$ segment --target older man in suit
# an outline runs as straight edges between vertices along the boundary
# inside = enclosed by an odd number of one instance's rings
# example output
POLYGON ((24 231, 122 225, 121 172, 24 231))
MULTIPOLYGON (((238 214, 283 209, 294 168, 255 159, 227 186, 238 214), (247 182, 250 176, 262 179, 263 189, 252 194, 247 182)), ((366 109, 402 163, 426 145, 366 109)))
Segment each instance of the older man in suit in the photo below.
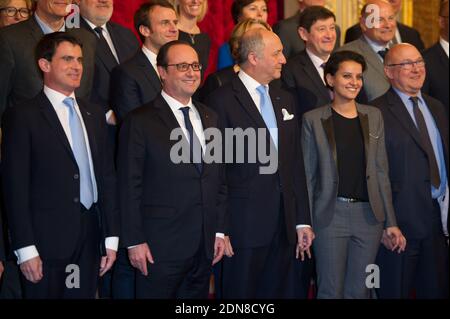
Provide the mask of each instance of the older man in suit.
POLYGON ((374 0, 364 6, 361 12, 360 25, 362 32, 361 37, 356 40, 342 46, 339 50, 347 50, 356 52, 364 56, 368 67, 364 73, 364 90, 367 100, 363 98, 359 97, 357 102, 365 103, 382 95, 389 89, 389 83, 384 73, 383 64, 384 57, 388 50, 391 42, 395 35, 396 27, 395 13, 391 4, 384 0, 374 0), (371 17, 370 5, 374 5, 378 6, 380 18, 380 22, 370 25, 371 17))
POLYGON ((138 271, 136 277, 136 298, 207 298, 212 265, 219 261, 224 254, 225 211, 222 190, 223 164, 203 160, 202 155, 206 150, 206 129, 219 126, 217 114, 199 102, 191 100, 200 83, 201 67, 197 53, 187 42, 173 41, 162 46, 157 57, 157 63, 163 86, 161 94, 149 104, 132 111, 123 123, 120 134, 118 163, 122 222, 122 245, 127 248, 131 263, 138 271), (183 150, 186 161, 177 162, 172 151, 179 143, 186 146, 183 150), (177 141, 173 140, 174 134, 182 139, 177 141))
MULTIPOLYGON (((419 32, 415 29, 399 22, 397 22, 397 29, 395 33, 395 36, 392 41, 392 44, 403 43, 409 43, 414 45, 420 51, 424 49, 425 47, 419 32)), ((359 22, 349 28, 346 32, 345 37, 345 43, 348 43, 358 39, 362 35, 362 31, 359 22)), ((402 4, 402 0, 389 0, 389 2, 393 7, 397 17, 401 9, 402 4)), ((367 0, 366 4, 370 4, 372 2, 367 0)))
MULTIPOLYGON (((246 157, 242 163, 237 160, 226 164, 226 184, 228 188, 227 211, 229 221, 227 255, 232 258, 224 259, 223 272, 223 298, 293 298, 293 268, 295 259, 296 243, 299 255, 309 250, 314 235, 310 226, 310 217, 303 163, 300 145, 300 136, 293 97, 287 91, 268 86, 272 80, 280 78, 282 67, 286 61, 283 54, 281 41, 273 32, 261 29, 254 29, 246 32, 242 37, 239 52, 239 65, 241 70, 236 78, 230 83, 218 89, 208 96, 207 103, 219 113, 222 127, 226 129, 240 129, 261 132, 253 142, 260 148, 259 152, 270 153, 269 167, 274 163, 272 172, 264 172, 260 169, 267 165, 260 157, 254 161, 246 157)), ((243 151, 246 155, 255 145, 241 141, 244 147, 243 151)), ((233 154, 237 154, 238 146, 234 145, 233 154)))
POLYGON ((449 114, 449 48, 449 2, 450 1, 446 0, 441 2, 439 17, 440 34, 440 38, 438 42, 430 48, 425 51, 423 55, 426 65, 427 73, 423 89, 423 92, 439 100, 443 104, 446 109, 447 117, 449 114))
POLYGON ((123 120, 130 111, 153 100, 161 92, 161 83, 157 69, 156 62, 156 57, 161 46, 171 41, 178 39, 177 18, 175 10, 171 4, 165 0, 155 0, 141 5, 134 16, 134 23, 136 31, 139 35, 143 44, 142 49, 137 52, 130 60, 116 68, 113 72, 112 79, 111 99, 113 102, 113 107, 119 119, 123 120))
POLYGON ((325 8, 320 6, 313 6, 304 10, 299 17, 299 31, 300 35, 306 44, 306 49, 288 61, 282 72, 282 79, 284 86, 292 91, 297 96, 298 116, 300 121, 303 114, 312 109, 332 102, 330 92, 326 86, 324 80, 324 66, 334 48, 336 40, 335 16, 332 12, 325 8))
POLYGON ((399 44, 390 49, 385 61, 385 72, 391 84, 390 90, 371 104, 380 107, 384 118, 386 141, 394 207, 398 223, 408 242, 405 253, 398 255, 383 247, 380 248, 377 263, 380 267, 380 278, 379 298, 408 298, 415 288, 416 298, 448 298, 449 288, 448 213, 448 157, 449 153, 448 144, 449 137, 448 122, 443 105, 438 101, 420 92, 425 78, 425 64, 421 55, 415 47, 409 44, 399 44))
POLYGON ((135 35, 128 29, 110 21, 113 11, 113 0, 80 0, 79 2, 81 17, 80 26, 89 32, 98 39, 95 55, 95 67, 93 87, 90 100, 94 103, 103 106, 107 115, 108 123, 115 124, 115 116, 111 108, 110 93, 110 78, 113 68, 132 57, 139 48, 139 43, 135 35))
POLYGON ((79 97, 89 98, 93 82, 94 62, 94 55, 96 44, 95 37, 85 30, 78 28, 71 29, 66 26, 64 18, 67 14, 66 9, 71 2, 70 0, 61 1, 45 0, 38 0, 36 6, 36 10, 34 14, 30 19, 0 30, 0 68, 2 75, 0 78, 0 116, 7 108, 31 98, 37 95, 43 89, 43 82, 38 69, 34 61, 34 50, 37 44, 43 35, 57 31, 66 31, 71 34, 76 36, 83 44, 84 52, 84 72, 80 87, 76 89, 79 97))
POLYGON ((5 206, 8 216, 13 248, 22 272, 25 298, 95 298, 98 278, 110 269, 115 259, 119 235, 113 159, 108 142, 103 110, 75 96, 74 90, 80 85, 83 69, 81 43, 74 37, 63 32, 54 32, 43 37, 36 47, 36 60, 44 80, 44 88, 35 98, 8 109, 3 118, 2 171, 5 206))
MULTIPOLYGON (((273 29, 275 33, 279 36, 282 42, 283 46, 283 53, 287 59, 295 56, 301 52, 305 49, 305 45, 304 40, 301 36, 299 32, 299 18, 301 13, 307 8, 311 6, 325 6, 326 2, 325 0, 297 0, 299 5, 299 11, 293 16, 280 21, 274 25, 273 29)), ((339 26, 336 25, 336 35, 337 40, 335 43, 335 50, 340 46, 340 42, 341 32, 339 26)))

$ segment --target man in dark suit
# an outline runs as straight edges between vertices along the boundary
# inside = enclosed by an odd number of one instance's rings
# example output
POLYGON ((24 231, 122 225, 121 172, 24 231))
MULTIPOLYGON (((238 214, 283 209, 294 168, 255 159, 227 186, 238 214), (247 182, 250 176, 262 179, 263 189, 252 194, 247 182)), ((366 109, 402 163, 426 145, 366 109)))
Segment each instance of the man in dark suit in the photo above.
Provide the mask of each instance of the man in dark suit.
MULTIPOLYGON (((399 22, 397 22, 397 28, 395 36, 392 40, 392 44, 403 43, 409 43, 414 45, 420 51, 424 49, 425 47, 419 32, 415 29, 399 22)), ((358 39, 362 34, 362 30, 359 23, 357 23, 346 30, 345 39, 345 43, 348 43, 358 39)), ((390 0, 388 1, 393 7, 396 15, 398 15, 400 11, 402 2, 401 0, 390 0)), ((370 4, 370 1, 365 2, 370 4)))
POLYGON ((207 99, 207 104, 218 112, 222 127, 226 130, 237 128, 256 133, 256 140, 237 139, 237 145, 233 146, 234 161, 226 163, 227 201, 228 229, 227 256, 231 257, 224 260, 223 269, 223 298, 293 298, 293 271, 296 247, 299 254, 308 253, 314 235, 310 227, 310 216, 303 163, 300 145, 300 136, 293 97, 288 92, 271 86, 269 94, 268 85, 272 80, 280 78, 282 65, 286 63, 283 53, 280 39, 272 32, 260 28, 246 31, 241 40, 238 62, 241 70, 236 78, 230 83, 214 91, 207 99), (252 153, 257 147, 259 153, 270 154, 267 163, 261 156, 252 161, 252 153), (239 159, 239 151, 240 147, 245 159, 239 159))
POLYGON ((109 124, 115 124, 115 116, 112 112, 110 98, 110 78, 113 68, 132 57, 139 48, 139 43, 134 34, 128 29, 110 21, 113 11, 113 0, 80 0, 79 6, 82 19, 80 21, 81 27, 90 32, 98 40, 95 55, 95 64, 94 81, 90 101, 104 107, 109 124))
POLYGON ((81 42, 65 32, 56 32, 44 36, 36 47, 36 60, 44 80, 44 88, 36 97, 7 110, 3 118, 2 170, 4 197, 14 251, 23 276, 24 298, 95 298, 98 278, 110 269, 115 259, 118 242, 118 215, 115 190, 115 176, 112 155, 108 144, 106 124, 103 110, 76 97, 74 90, 79 87, 83 71, 81 42))
POLYGON ((423 53, 423 56, 426 63, 426 69, 427 69, 425 82, 422 91, 427 94, 439 100, 443 104, 446 109, 447 117, 449 113, 449 46, 449 0, 444 0, 441 4, 439 20, 440 32, 440 41, 434 45, 423 53))
POLYGON ((422 56, 412 44, 398 44, 389 51, 385 61, 385 72, 392 86, 386 94, 371 103, 379 107, 383 115, 385 126, 385 137, 388 156, 390 179, 393 195, 393 202, 398 224, 407 240, 406 251, 401 254, 394 253, 381 245, 376 263, 380 268, 380 288, 378 292, 380 298, 408 298, 414 289, 417 298, 448 298, 449 286, 448 213, 448 157, 449 153, 448 144, 449 137, 448 122, 443 105, 438 101, 420 92, 425 78, 425 66, 422 56))
POLYGON ((157 70, 156 63, 156 57, 161 46, 168 42, 178 39, 177 18, 176 12, 172 5, 165 0, 158 0, 145 3, 139 8, 135 14, 134 19, 135 28, 140 37, 143 44, 142 49, 137 52, 130 60, 116 68, 113 72, 112 77, 112 81, 111 98, 114 110, 118 116, 119 120, 123 120, 130 111, 153 100, 161 92, 161 84, 157 70))
POLYGON ((1 284, 1 280, 4 269, 3 261, 5 261, 5 255, 3 237, 3 230, 2 217, 0 213, 0 282, 1 284))
POLYGON ((34 50, 37 44, 43 35, 56 31, 66 31, 71 34, 76 36, 83 44, 84 62, 84 72, 80 87, 77 90, 77 96, 85 98, 89 97, 93 83, 94 63, 94 55, 96 44, 95 37, 84 30, 79 28, 69 29, 65 24, 64 17, 67 15, 66 8, 71 1, 60 2, 56 3, 52 0, 40 0, 36 2, 36 10, 33 17, 27 20, 5 28, 0 29, 0 68, 2 75, 0 78, 0 116, 9 107, 34 97, 42 90, 43 84, 37 66, 35 65, 34 50))
POLYGON ((331 102, 331 97, 330 92, 325 85, 324 78, 324 66, 333 50, 336 40, 335 17, 333 13, 324 7, 317 6, 313 6, 304 10, 299 18, 299 31, 301 38, 306 42, 306 49, 288 61, 282 72, 282 78, 284 86, 292 91, 297 98, 298 111, 297 109, 298 120, 301 121, 301 116, 306 112, 314 108, 327 104, 331 102))
MULTIPOLYGON (((293 16, 280 21, 274 25, 273 29, 275 33, 279 36, 282 42, 283 46, 283 53, 288 60, 293 57, 305 49, 305 44, 300 35, 298 31, 299 25, 299 18, 302 11, 311 6, 325 6, 326 2, 325 0, 297 0, 299 5, 299 11, 293 16)), ((341 32, 339 26, 336 25, 337 40, 335 43, 335 50, 340 46, 340 42, 341 32)))
POLYGON ((172 41, 161 47, 156 61, 163 85, 162 93, 149 104, 132 111, 122 124, 119 143, 118 172, 120 189, 122 233, 121 244, 127 248, 131 263, 138 271, 136 278, 136 298, 207 298, 212 265, 222 258, 225 246, 223 238, 225 230, 222 178, 222 164, 202 160, 201 155, 206 149, 204 130, 218 126, 217 114, 200 103, 191 100, 200 83, 201 75, 198 54, 189 44, 181 41, 172 41), (176 162, 174 149, 181 143, 184 147, 182 156, 187 156, 187 162, 176 162))

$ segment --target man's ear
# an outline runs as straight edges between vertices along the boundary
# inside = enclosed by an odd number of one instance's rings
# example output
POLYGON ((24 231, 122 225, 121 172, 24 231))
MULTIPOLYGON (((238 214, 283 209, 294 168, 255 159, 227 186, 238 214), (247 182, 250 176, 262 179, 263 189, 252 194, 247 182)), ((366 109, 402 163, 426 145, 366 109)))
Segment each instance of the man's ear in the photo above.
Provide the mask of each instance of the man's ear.
POLYGON ((256 65, 257 63, 258 57, 256 53, 257 52, 250 52, 248 55, 248 60, 247 58, 248 63, 250 63, 252 65, 256 65))
POLYGON ((325 77, 325 80, 328 85, 329 86, 333 88, 334 86, 334 77, 329 73, 327 73, 325 77))
POLYGON ((309 36, 309 32, 304 28, 303 27, 299 27, 297 30, 299 36, 303 41, 307 42, 309 37, 307 36, 309 36))
POLYGON ((142 25, 140 25, 139 28, 139 32, 142 36, 147 37, 150 35, 150 28, 146 26, 142 25))
POLYGON ((393 75, 392 68, 390 67, 385 66, 384 68, 384 72, 387 78, 391 80, 393 79, 393 75))
POLYGON ((51 68, 50 61, 47 60, 43 58, 42 58, 38 60, 38 65, 42 72, 46 73, 50 72, 51 68))

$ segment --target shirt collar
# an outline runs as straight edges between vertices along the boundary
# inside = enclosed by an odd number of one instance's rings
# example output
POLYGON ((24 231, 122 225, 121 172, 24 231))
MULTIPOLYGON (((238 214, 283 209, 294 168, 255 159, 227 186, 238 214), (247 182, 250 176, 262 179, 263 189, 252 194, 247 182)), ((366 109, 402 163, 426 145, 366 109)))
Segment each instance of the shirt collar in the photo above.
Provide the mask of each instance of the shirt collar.
MULTIPOLYGON (((91 28, 93 31, 96 27, 97 29, 97 26, 87 19, 83 17, 83 18, 85 21, 91 28)), ((106 31, 107 33, 106 22, 104 25, 100 26, 103 30, 104 31, 106 31)))
MULTIPOLYGON (((241 69, 238 74, 238 76, 241 80, 249 92, 257 92, 257 88, 262 85, 262 84, 257 81, 254 79, 244 71, 241 69)), ((267 88, 268 88, 268 85, 263 85, 267 88)))
POLYGON ((65 95, 49 87, 44 85, 44 89, 43 90, 45 94, 50 101, 53 106, 55 107, 62 104, 65 98, 69 97, 73 98, 76 103, 75 93, 73 92, 68 96, 65 95))
POLYGON ((317 69, 321 68, 322 64, 328 62, 323 60, 312 52, 310 50, 306 49, 306 51, 311 60, 316 68, 317 69))
POLYGON ((168 104, 172 111, 172 112, 176 113, 175 112, 179 111, 180 108, 188 106, 192 109, 194 109, 194 106, 192 102, 192 99, 190 99, 187 105, 185 105, 172 97, 169 95, 163 90, 162 89, 161 94, 162 96, 168 104))
MULTIPOLYGON (((405 106, 409 106, 411 105, 411 101, 410 100, 411 96, 401 91, 394 87, 393 88, 394 90, 398 95, 401 99, 405 106)), ((420 91, 419 91, 417 95, 418 100, 419 98, 420 103, 425 104, 425 102, 420 91)))
POLYGON ((448 58, 449 56, 449 42, 444 39, 441 36, 440 40, 440 44, 444 50, 448 58))
POLYGON ((152 65, 156 66, 157 62, 157 55, 153 52, 143 45, 142 47, 142 51, 147 58, 148 58, 152 65))
POLYGON ((378 51, 386 50, 388 48, 389 44, 384 45, 384 46, 379 44, 374 41, 373 41, 365 35, 364 36, 365 39, 369 45, 374 51, 376 53, 380 52, 378 51))
MULTIPOLYGON (((40 19, 37 13, 34 13, 34 17, 36 20, 41 29, 44 34, 44 35, 49 34, 55 32, 52 28, 45 23, 42 19, 40 19)), ((61 28, 58 30, 56 31, 65 32, 65 22, 64 22, 61 28)))

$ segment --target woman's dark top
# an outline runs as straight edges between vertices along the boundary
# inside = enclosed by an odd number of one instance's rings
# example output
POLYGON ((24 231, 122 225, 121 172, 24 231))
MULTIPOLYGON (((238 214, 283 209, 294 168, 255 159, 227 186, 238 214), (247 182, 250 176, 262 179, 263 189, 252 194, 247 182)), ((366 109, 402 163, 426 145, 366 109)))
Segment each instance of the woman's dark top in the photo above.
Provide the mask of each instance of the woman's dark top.
POLYGON ((201 73, 203 78, 204 73, 208 66, 209 55, 211 46, 211 40, 208 34, 204 33, 194 34, 190 34, 180 30, 179 33, 179 39, 187 42, 191 44, 197 52, 199 56, 200 63, 202 64, 203 68, 201 73))
POLYGON ((366 165, 364 139, 359 119, 358 117, 351 119, 343 117, 332 109, 333 122, 336 144, 337 158, 338 174, 339 178, 338 197, 352 198, 364 201, 368 201, 368 195, 366 177, 366 165))

